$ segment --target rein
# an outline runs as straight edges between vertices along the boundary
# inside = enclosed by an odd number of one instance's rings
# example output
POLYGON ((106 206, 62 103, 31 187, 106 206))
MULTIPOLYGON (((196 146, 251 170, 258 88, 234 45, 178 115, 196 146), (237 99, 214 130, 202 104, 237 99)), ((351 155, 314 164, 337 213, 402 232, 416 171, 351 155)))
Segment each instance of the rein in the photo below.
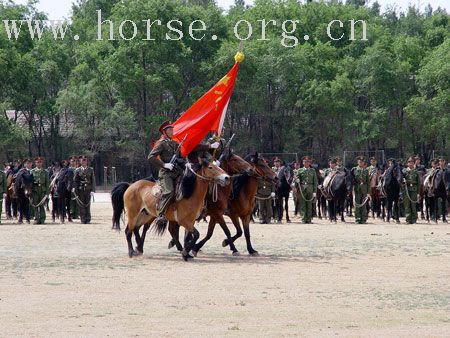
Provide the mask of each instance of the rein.
POLYGON ((353 200, 354 205, 359 208, 364 206, 368 201, 370 199, 370 195, 365 197, 362 203, 360 204, 356 203, 355 198, 355 194, 352 195, 354 195, 353 200))
POLYGON ((43 199, 36 205, 35 206, 32 202, 32 198, 28 198, 29 201, 31 206, 35 208, 37 208, 43 205, 48 198, 48 197, 46 194, 43 199))

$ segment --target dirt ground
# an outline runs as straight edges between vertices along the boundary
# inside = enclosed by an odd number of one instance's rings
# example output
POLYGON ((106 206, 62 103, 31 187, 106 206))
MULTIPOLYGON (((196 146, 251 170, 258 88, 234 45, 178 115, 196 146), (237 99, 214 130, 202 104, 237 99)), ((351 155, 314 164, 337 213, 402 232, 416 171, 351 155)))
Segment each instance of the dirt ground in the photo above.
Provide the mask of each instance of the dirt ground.
MULTIPOLYGON (((291 224, 251 225, 253 243, 260 257, 248 257, 243 237, 236 242, 242 256, 234 257, 221 243, 224 236, 220 227, 195 260, 185 263, 176 251, 166 249, 169 238, 167 232, 162 238, 151 235, 147 238, 144 256, 131 259, 127 256, 125 235, 110 230, 112 210, 106 195, 97 194, 93 209, 93 223, 89 225, 71 224, 20 225, 4 221, 0 228, 0 336, 66 337, 141 336, 167 337, 266 336, 352 336, 439 337, 450 336, 450 226, 446 224, 385 224, 372 220, 366 225, 356 225, 351 217, 346 224, 315 220, 313 225, 302 225, 297 218, 291 224)), ((203 223, 197 227, 203 236, 207 230, 203 223)))

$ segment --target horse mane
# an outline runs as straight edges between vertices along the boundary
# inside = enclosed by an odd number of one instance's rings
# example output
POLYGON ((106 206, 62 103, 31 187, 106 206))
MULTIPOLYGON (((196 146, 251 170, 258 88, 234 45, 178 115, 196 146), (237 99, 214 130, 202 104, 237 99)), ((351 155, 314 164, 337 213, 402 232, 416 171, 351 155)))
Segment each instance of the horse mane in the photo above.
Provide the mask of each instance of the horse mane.
POLYGON ((187 173, 182 177, 181 186, 182 197, 187 199, 191 197, 194 191, 197 177, 191 171, 187 171, 187 173))
POLYGON ((239 194, 243 187, 248 181, 249 180, 249 176, 247 175, 238 175, 240 176, 236 176, 233 180, 233 189, 231 197, 232 200, 236 199, 239 195, 239 194))

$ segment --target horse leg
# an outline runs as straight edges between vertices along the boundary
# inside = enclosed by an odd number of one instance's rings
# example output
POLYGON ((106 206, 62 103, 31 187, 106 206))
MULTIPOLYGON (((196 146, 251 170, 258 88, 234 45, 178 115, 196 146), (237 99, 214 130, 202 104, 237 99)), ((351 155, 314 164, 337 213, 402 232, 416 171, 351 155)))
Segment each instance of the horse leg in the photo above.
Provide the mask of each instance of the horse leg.
POLYGON ((133 231, 130 230, 127 225, 127 228, 125 229, 125 233, 127 241, 128 247, 128 254, 130 258, 137 255, 137 252, 133 249, 132 240, 132 235, 133 231))
POLYGON ((168 230, 172 237, 172 238, 168 245, 168 249, 171 249, 175 245, 178 251, 182 251, 183 250, 183 246, 181 244, 179 240, 179 231, 180 227, 178 223, 174 222, 169 222, 168 230))
POLYGON ((396 215, 396 223, 399 224, 400 222, 400 211, 399 200, 397 197, 394 201, 394 208, 396 215))
POLYGON ((236 229, 236 235, 231 237, 231 242, 227 239, 226 239, 222 242, 222 246, 224 247, 228 245, 230 245, 230 243, 234 243, 234 242, 237 238, 241 237, 243 233, 242 230, 239 220, 239 218, 235 215, 231 215, 229 216, 233 223, 236 229))
POLYGON ((139 238, 139 233, 139 231, 137 231, 137 236, 135 231, 135 237, 138 244, 136 248, 136 250, 138 253, 138 254, 142 255, 144 251, 143 248, 145 240, 146 234, 152 223, 154 219, 154 218, 149 221, 150 222, 145 223, 143 229, 142 234, 139 238), (140 240, 138 242, 138 237, 139 239, 140 240))
POLYGON ((232 240, 230 231, 226 224, 224 219, 222 215, 221 218, 219 220, 219 224, 224 232, 226 236, 231 250, 233 255, 235 256, 239 256, 239 252, 235 246, 233 240, 232 240))
POLYGON ((278 222, 280 223, 282 222, 283 214, 283 197, 281 196, 277 196, 276 200, 277 218, 278 222))
POLYGON ((198 231, 195 227, 192 228, 194 229, 188 233, 192 235, 187 237, 191 238, 185 243, 185 247, 182 251, 182 256, 185 261, 188 261, 189 258, 193 258, 189 253, 194 247, 200 235, 198 231))
POLYGON ((212 215, 210 215, 210 219, 206 236, 199 242, 194 245, 192 249, 193 254, 196 258, 198 252, 208 240, 212 237, 214 230, 216 222, 216 218, 212 215))
POLYGON ((258 256, 259 255, 257 251, 253 249, 251 242, 250 235, 250 231, 249 227, 250 223, 250 219, 247 215, 246 217, 241 218, 243 224, 245 239, 246 239, 247 249, 250 255, 254 256, 258 256))
POLYGON ((286 195, 284 199, 285 203, 285 207, 286 217, 286 221, 287 223, 291 223, 289 216, 288 208, 289 194, 287 197, 286 195))

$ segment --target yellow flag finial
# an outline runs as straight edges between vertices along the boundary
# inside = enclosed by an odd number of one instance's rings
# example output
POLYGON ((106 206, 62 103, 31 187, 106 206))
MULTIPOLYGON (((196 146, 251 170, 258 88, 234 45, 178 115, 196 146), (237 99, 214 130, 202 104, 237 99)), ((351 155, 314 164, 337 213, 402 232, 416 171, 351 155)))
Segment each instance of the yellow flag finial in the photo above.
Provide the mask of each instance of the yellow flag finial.
POLYGON ((241 41, 239 45, 239 49, 234 58, 236 63, 240 63, 245 59, 245 55, 243 53, 243 42, 241 41))
POLYGON ((245 55, 241 52, 237 52, 234 58, 236 63, 240 63, 245 59, 245 55))

